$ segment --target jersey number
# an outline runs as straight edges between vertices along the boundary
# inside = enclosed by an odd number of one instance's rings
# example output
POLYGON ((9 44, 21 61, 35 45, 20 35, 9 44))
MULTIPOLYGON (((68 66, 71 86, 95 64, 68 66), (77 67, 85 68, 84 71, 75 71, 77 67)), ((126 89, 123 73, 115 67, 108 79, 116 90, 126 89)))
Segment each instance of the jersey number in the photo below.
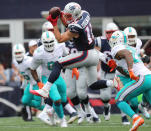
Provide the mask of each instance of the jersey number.
POLYGON ((88 42, 90 45, 93 41, 94 37, 92 31, 92 27, 90 23, 89 23, 85 29, 87 36, 88 42))
POLYGON ((54 62, 48 62, 47 64, 48 70, 52 70, 54 62))

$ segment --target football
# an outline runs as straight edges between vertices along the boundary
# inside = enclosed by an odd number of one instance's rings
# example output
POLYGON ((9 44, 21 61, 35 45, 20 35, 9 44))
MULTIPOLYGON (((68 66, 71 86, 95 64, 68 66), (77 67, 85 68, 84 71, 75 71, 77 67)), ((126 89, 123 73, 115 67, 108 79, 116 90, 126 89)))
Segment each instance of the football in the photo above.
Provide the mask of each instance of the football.
POLYGON ((49 11, 49 15, 51 15, 54 20, 56 17, 60 15, 61 11, 62 10, 58 7, 52 7, 49 11))

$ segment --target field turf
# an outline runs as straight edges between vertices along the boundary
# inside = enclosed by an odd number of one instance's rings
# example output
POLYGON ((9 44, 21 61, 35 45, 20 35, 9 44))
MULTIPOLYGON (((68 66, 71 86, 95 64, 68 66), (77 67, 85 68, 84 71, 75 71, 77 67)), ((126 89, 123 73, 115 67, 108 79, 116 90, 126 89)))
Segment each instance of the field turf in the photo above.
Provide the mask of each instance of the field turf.
MULTIPOLYGON (((0 118, 0 131, 129 131, 129 130, 131 127, 131 125, 127 126, 123 126, 121 123, 121 116, 119 115, 111 115, 111 119, 109 121, 105 121, 102 115, 100 116, 101 120, 101 123, 93 124, 92 124, 85 122, 80 125, 77 124, 77 122, 76 120, 73 124, 67 125, 70 127, 64 128, 57 127, 51 126, 49 126, 45 124, 35 117, 34 118, 33 117, 34 121, 30 122, 24 122, 21 117, 14 117, 0 118)), ((151 131, 151 119, 147 120, 146 118, 145 120, 145 124, 138 129, 138 131, 151 131)))

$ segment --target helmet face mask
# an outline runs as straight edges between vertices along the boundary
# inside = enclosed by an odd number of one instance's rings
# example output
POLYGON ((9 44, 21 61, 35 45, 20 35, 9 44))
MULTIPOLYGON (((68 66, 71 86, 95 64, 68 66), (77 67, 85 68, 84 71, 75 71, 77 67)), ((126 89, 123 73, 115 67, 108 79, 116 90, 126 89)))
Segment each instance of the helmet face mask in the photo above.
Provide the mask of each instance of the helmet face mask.
POLYGON ((53 33, 49 31, 45 31, 47 32, 43 32, 41 39, 44 46, 44 49, 49 52, 52 52, 54 50, 55 44, 55 37, 53 33))
POLYGON ((124 33, 126 34, 129 46, 130 45, 135 45, 137 42, 137 34, 136 30, 132 27, 128 27, 124 29, 124 33))
POLYGON ((77 19, 81 16, 81 6, 77 3, 73 2, 69 2, 71 3, 68 3, 65 7, 63 11, 63 14, 66 20, 67 24, 69 24, 77 19))
POLYGON ((17 62, 21 62, 24 58, 25 53, 25 49, 22 44, 16 44, 15 46, 14 44, 13 51, 13 55, 17 62))

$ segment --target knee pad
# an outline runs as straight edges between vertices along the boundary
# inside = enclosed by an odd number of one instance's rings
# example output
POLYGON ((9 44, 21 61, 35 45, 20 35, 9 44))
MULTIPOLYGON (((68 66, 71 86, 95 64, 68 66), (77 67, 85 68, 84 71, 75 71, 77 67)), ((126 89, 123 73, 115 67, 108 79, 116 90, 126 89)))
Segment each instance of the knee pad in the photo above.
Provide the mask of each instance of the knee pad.
POLYGON ((110 88, 102 89, 100 91, 100 97, 102 101, 109 101, 111 98, 111 88, 109 87, 110 88))
POLYGON ((83 100, 87 98, 87 93, 84 92, 80 92, 77 94, 80 100, 83 100))
POLYGON ((69 97, 71 99, 75 97, 76 97, 76 92, 75 91, 73 92, 72 90, 68 89, 67 92, 67 97, 69 97))

